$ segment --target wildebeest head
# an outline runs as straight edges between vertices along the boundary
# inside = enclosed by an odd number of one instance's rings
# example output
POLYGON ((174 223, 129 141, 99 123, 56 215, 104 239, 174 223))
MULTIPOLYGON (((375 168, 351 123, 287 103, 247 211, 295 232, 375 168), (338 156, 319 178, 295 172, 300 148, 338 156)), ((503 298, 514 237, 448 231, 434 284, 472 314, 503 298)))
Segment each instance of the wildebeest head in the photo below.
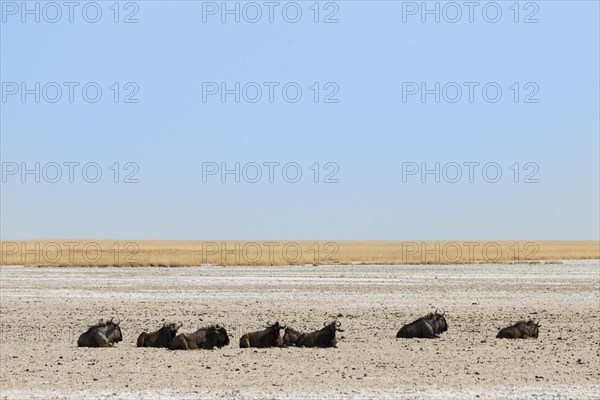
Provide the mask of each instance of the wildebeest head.
POLYGON ((276 323, 271 323, 271 321, 269 321, 266 326, 267 330, 271 331, 274 337, 279 338, 280 334, 280 331, 286 329, 286 325, 280 325, 279 321, 274 322, 276 323))
POLYGON ((285 330, 283 337, 283 345, 286 346, 292 346, 297 345, 297 342, 302 332, 298 331, 293 328, 288 326, 285 330))
POLYGON ((431 322, 434 328, 435 333, 437 334, 445 332, 448 330, 448 326, 445 317, 445 312, 440 313, 439 314, 437 309, 436 312, 432 314, 431 322))
POLYGON ((344 330, 339 327, 341 327, 341 323, 337 320, 335 320, 329 323, 325 322, 324 325, 324 329, 327 329, 334 333, 334 332, 338 331, 339 332, 344 332, 344 330))
POLYGON ((120 318, 118 322, 113 322, 113 318, 111 318, 111 320, 106 323, 106 337, 107 337, 109 341, 115 342, 119 342, 123 340, 123 338, 120 326, 120 318))
POLYGON ((539 319, 537 323, 535 323, 535 327, 534 332, 536 338, 538 337, 539 333, 539 328, 542 326, 538 323, 540 322, 539 319))
POLYGON ((214 333, 216 337, 216 347, 222 348, 220 347, 226 346, 230 344, 229 336, 227 332, 225 327, 219 324, 218 324, 214 326, 214 333))
POLYGON ((150 335, 152 341, 157 342, 154 344, 158 347, 166 347, 170 341, 177 335, 179 329, 183 326, 183 322, 165 322, 160 330, 150 335))
POLYGON ((168 329, 173 336, 174 337, 177 333, 179 328, 180 329, 182 327, 183 323, 181 322, 176 322, 178 323, 172 322, 165 322, 163 325, 163 329, 168 329))
POLYGON ((539 334, 539 327, 541 327, 541 325, 539 325, 539 319, 538 322, 534 322, 533 320, 529 320, 527 323, 529 330, 529 336, 534 338, 538 338, 539 334))

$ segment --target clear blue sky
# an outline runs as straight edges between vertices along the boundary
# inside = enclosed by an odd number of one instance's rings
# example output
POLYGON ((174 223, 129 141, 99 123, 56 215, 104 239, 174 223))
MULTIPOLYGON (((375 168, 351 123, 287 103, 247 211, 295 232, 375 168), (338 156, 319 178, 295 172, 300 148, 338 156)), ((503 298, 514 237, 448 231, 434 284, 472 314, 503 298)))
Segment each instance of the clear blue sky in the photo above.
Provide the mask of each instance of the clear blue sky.
MULTIPOLYGON (((387 1, 342 1, 320 4, 319 23, 315 23, 314 1, 298 2, 303 14, 297 23, 287 22, 282 15, 283 1, 274 10, 273 23, 269 23, 269 9, 260 1, 262 17, 256 24, 244 21, 257 11, 247 7, 238 24, 232 15, 210 15, 214 3, 195 1, 142 1, 126 7, 120 2, 119 23, 114 23, 113 1, 99 2, 103 14, 96 24, 83 20, 83 3, 73 10, 73 23, 69 22, 69 8, 62 6, 60 21, 51 23, 57 11, 40 4, 40 22, 20 10, 21 2, 2 2, 1 45, 1 154, 3 166, 1 238, 247 239, 599 239, 599 107, 599 3, 595 1, 541 1, 527 9, 521 1, 517 24, 512 1, 499 3, 503 14, 496 24, 484 20, 481 2, 469 23, 469 9, 463 6, 461 20, 450 24, 456 10, 441 7, 440 23, 414 9, 410 3, 387 1), (297 162, 304 173, 298 183, 286 183, 277 167, 273 184, 269 182, 265 165, 261 181, 236 183, 230 174, 224 184, 218 174, 202 178, 203 163, 224 163, 233 169, 234 163, 297 162), (497 163, 503 171, 498 183, 488 183, 476 167, 472 184, 463 165, 463 178, 454 184, 427 174, 424 184, 419 174, 402 177, 403 163, 423 163, 431 168, 468 162, 497 163), (216 95, 203 102, 203 82, 258 83, 264 88, 262 97, 257 103, 216 95), (412 86, 402 82, 425 82, 429 89, 455 81, 464 89, 458 103, 406 94, 412 86), (86 182, 81 175, 81 164, 97 162, 104 174, 97 183, 86 182), (88 82, 97 82, 103 94, 97 103, 85 102, 80 89, 88 82), (294 81, 304 90, 295 104, 282 99, 281 86, 294 81), (482 98, 481 87, 495 81, 503 91, 496 104, 482 98), (126 162, 136 163, 138 183, 123 183, 126 162), (40 103, 30 93, 22 103, 20 86, 23 81, 30 90, 40 81, 40 103), (337 183, 323 183, 326 162, 335 162, 337 183), (40 183, 32 173, 22 179, 20 167, 34 168, 40 162, 40 183), (535 168, 523 169, 526 162, 535 163, 537 184, 522 182, 535 168), (68 181, 66 162, 79 162, 72 184, 68 181), (62 179, 51 184, 53 163, 62 165, 62 179), (50 81, 62 85, 62 97, 55 103, 47 102, 57 94, 50 81), (269 103, 266 82, 276 82, 274 102, 269 103), (77 82, 72 104, 64 82, 77 82), (465 82, 478 82, 471 104, 465 82), (337 103, 323 103, 324 96, 337 89, 337 103), (319 183, 314 183, 311 165, 320 162, 319 183), (110 167, 117 161, 121 171, 116 184, 110 167), (312 83, 319 82, 319 103, 313 101, 312 83), (122 102, 137 86, 136 103, 122 102), (520 163, 519 183, 514 183, 514 162, 520 163), (519 99, 515 104, 513 83, 519 82, 519 99), (118 102, 113 101, 115 81, 120 88, 118 102), (121 22, 131 12, 138 23, 121 22), (322 23, 330 13, 337 23, 322 23)), ((293 20, 296 9, 288 5, 286 17, 293 20)), ((455 97, 455 86, 449 85, 446 98, 455 97)), ((494 19, 495 9, 487 9, 486 19, 494 19)), ((95 10, 88 7, 86 17, 94 19, 95 10)), ((254 88, 248 87, 247 97, 254 97, 254 88)))

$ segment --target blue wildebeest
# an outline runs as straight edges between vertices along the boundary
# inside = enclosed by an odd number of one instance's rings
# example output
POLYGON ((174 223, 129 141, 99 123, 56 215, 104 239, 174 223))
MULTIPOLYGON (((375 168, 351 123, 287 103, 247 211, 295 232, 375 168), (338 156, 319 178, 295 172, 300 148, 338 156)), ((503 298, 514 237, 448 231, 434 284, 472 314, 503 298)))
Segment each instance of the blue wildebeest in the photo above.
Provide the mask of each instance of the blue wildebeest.
POLYGON ((299 347, 336 347, 337 345, 336 332, 344 332, 344 330, 340 328, 341 323, 336 320, 329 323, 325 322, 323 328, 317 331, 307 333, 303 333, 298 337, 296 345, 299 347))
POLYGON ((90 326, 88 330, 79 336, 77 343, 78 347, 109 347, 118 342, 122 341, 123 338, 120 327, 120 321, 115 323, 111 317, 111 320, 106 322, 101 319, 97 325, 90 326))
POLYGON ((402 327, 398 332, 396 336, 398 338, 439 338, 439 334, 440 334, 448 330, 448 326, 443 313, 440 314, 436 311, 418 319, 413 322, 402 327))
POLYGON ((174 350, 205 349, 213 349, 216 347, 220 348, 229 345, 229 336, 225 328, 219 324, 198 329, 197 332, 180 334, 173 338, 168 345, 169 349, 174 350))
POLYGON ((137 340, 137 347, 159 347, 164 348, 168 347, 170 342, 177 334, 178 329, 182 327, 182 323, 165 322, 161 328, 157 331, 149 333, 143 331, 139 336, 137 340))
POLYGON ((539 320, 537 323, 532 320, 526 321, 520 321, 513 325, 500 330, 496 337, 502 339, 519 339, 538 338, 539 330, 539 320))
POLYGON ((282 343, 280 337, 280 331, 286 328, 286 326, 281 326, 277 320, 273 325, 269 321, 265 330, 252 332, 244 334, 240 339, 240 348, 244 348, 255 347, 259 348, 272 347, 281 347, 282 343))

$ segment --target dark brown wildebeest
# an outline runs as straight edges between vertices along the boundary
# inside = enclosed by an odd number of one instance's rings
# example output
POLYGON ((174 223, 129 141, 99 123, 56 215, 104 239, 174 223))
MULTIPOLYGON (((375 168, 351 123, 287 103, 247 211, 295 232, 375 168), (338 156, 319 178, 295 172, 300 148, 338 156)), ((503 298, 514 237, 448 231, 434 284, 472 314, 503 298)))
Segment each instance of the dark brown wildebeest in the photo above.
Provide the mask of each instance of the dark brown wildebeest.
POLYGON ((396 336, 398 338, 439 338, 439 334, 440 334, 448 330, 448 326, 443 313, 440 314, 436 311, 418 319, 413 322, 402 327, 398 332, 396 336))
POLYGON ((336 320, 329 323, 325 322, 322 329, 317 331, 306 333, 302 333, 298 339, 296 345, 299 347, 337 347, 336 331, 343 332, 345 331, 340 328, 341 323, 336 320))
POLYGON ((302 334, 302 332, 300 332, 291 327, 286 327, 283 337, 283 345, 286 346, 296 346, 299 338, 302 334))
POLYGON ((259 347, 257 348, 276 347, 281 347, 280 331, 286 328, 286 326, 281 326, 277 320, 274 324, 268 323, 265 330, 247 333, 240 338, 240 348, 259 347))
POLYGON ((168 347, 172 350, 206 349, 212 349, 216 347, 220 348, 229 345, 229 336, 225 328, 219 324, 207 327, 201 328, 196 331, 197 332, 180 334, 171 340, 168 347))
POLYGON ((537 323, 532 320, 526 321, 520 321, 513 325, 500 330, 496 337, 502 339, 519 339, 538 338, 539 330, 539 320, 537 323))
POLYGON ((137 347, 159 347, 164 348, 168 347, 170 342, 177 334, 178 329, 181 328, 182 324, 181 322, 177 323, 165 322, 163 326, 157 331, 149 333, 143 331, 139 336, 137 340, 137 347))
POLYGON ((97 325, 90 326, 88 330, 79 337, 77 343, 78 347, 109 347, 118 342, 122 341, 123 338, 120 327, 120 321, 115 323, 111 317, 111 321, 106 321, 100 320, 97 325))

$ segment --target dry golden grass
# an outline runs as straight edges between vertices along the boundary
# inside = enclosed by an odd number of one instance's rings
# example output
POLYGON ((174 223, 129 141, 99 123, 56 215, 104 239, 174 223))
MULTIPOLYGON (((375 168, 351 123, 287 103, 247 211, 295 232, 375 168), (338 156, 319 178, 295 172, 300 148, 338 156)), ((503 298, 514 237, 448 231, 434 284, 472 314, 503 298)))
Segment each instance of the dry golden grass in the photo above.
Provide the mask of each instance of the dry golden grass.
POLYGON ((237 265, 372 264, 441 264, 535 262, 562 260, 600 259, 600 242, 596 241, 375 241, 152 241, 70 240, 56 240, 0 241, 0 265, 59 266, 188 266, 211 264, 228 266, 237 265))

